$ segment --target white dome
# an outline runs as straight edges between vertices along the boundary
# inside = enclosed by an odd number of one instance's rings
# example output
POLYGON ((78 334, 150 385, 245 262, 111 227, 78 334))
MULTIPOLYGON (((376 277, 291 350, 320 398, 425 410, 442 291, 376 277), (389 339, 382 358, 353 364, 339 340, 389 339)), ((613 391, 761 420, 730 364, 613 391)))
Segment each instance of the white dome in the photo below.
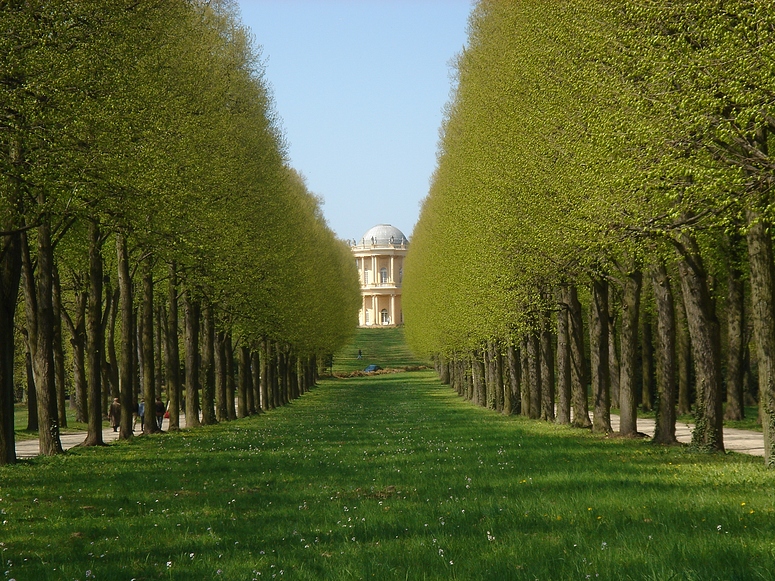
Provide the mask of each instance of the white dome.
POLYGON ((400 230, 392 225, 384 224, 380 224, 373 227, 364 234, 361 240, 361 244, 365 245, 369 244, 384 245, 390 244, 401 245, 407 244, 408 240, 400 230))

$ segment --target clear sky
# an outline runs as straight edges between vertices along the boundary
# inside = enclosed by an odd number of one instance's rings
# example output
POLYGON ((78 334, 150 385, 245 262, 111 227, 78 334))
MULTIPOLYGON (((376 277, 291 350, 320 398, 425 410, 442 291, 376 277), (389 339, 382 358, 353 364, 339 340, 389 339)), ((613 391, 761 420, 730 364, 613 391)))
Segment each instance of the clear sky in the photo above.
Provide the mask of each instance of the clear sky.
POLYGON ((323 210, 330 226, 341 239, 359 239, 373 224, 390 223, 410 236, 418 217, 421 200, 427 195, 430 177, 435 167, 439 129, 452 84, 452 61, 466 43, 467 20, 473 4, 470 0, 239 0, 243 24, 250 28, 262 52, 262 58, 289 147, 290 163, 306 177, 310 190, 324 199, 323 210))

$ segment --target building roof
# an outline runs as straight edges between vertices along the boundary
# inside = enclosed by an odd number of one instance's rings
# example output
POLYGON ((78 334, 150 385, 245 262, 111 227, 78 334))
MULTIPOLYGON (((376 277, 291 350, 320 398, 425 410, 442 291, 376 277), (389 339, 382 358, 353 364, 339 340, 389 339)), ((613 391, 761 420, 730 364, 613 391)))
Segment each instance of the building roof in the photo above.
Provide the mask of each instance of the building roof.
POLYGON ((404 245, 408 243, 408 239, 404 235, 398 228, 388 224, 380 224, 371 228, 365 233, 360 241, 360 245, 367 245, 371 244, 378 245, 404 245))

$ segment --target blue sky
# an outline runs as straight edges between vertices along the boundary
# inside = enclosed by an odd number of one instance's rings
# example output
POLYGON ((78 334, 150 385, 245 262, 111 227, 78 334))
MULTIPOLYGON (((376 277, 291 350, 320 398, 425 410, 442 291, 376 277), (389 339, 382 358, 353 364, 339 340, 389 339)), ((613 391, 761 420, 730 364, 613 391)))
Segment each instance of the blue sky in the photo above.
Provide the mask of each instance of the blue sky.
POLYGON ((339 237, 347 239, 360 238, 372 225, 390 222, 409 236, 418 217, 421 201, 427 194, 431 175, 435 167, 438 137, 444 106, 450 98, 452 61, 466 43, 467 19, 472 7, 470 0, 239 0, 242 22, 251 30, 262 52, 266 73, 287 140, 292 165, 306 176, 310 190, 324 199, 323 210, 329 224, 339 237))

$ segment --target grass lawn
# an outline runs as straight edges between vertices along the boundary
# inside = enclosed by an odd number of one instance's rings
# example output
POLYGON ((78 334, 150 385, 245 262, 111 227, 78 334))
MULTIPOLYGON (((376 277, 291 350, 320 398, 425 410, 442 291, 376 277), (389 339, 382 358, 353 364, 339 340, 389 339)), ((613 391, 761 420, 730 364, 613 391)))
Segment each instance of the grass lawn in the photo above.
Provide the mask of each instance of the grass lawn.
POLYGON ((283 408, 244 420, 179 433, 146 436, 102 449, 75 449, 60 457, 35 459, 0 469, 0 580, 122 580, 399 579, 546 580, 589 579, 710 580, 775 578, 775 473, 766 471, 760 458, 738 455, 698 455, 679 447, 656 447, 638 440, 600 438, 584 432, 516 417, 504 417, 464 402, 427 371, 323 381, 315 390, 283 408))
POLYGON ((345 373, 362 370, 370 364, 375 364, 385 368, 400 368, 424 366, 431 364, 414 356, 405 344, 403 327, 385 327, 383 328, 359 328, 351 341, 334 356, 333 370, 334 374, 345 373), (358 359, 359 348, 362 353, 362 358, 358 359))

